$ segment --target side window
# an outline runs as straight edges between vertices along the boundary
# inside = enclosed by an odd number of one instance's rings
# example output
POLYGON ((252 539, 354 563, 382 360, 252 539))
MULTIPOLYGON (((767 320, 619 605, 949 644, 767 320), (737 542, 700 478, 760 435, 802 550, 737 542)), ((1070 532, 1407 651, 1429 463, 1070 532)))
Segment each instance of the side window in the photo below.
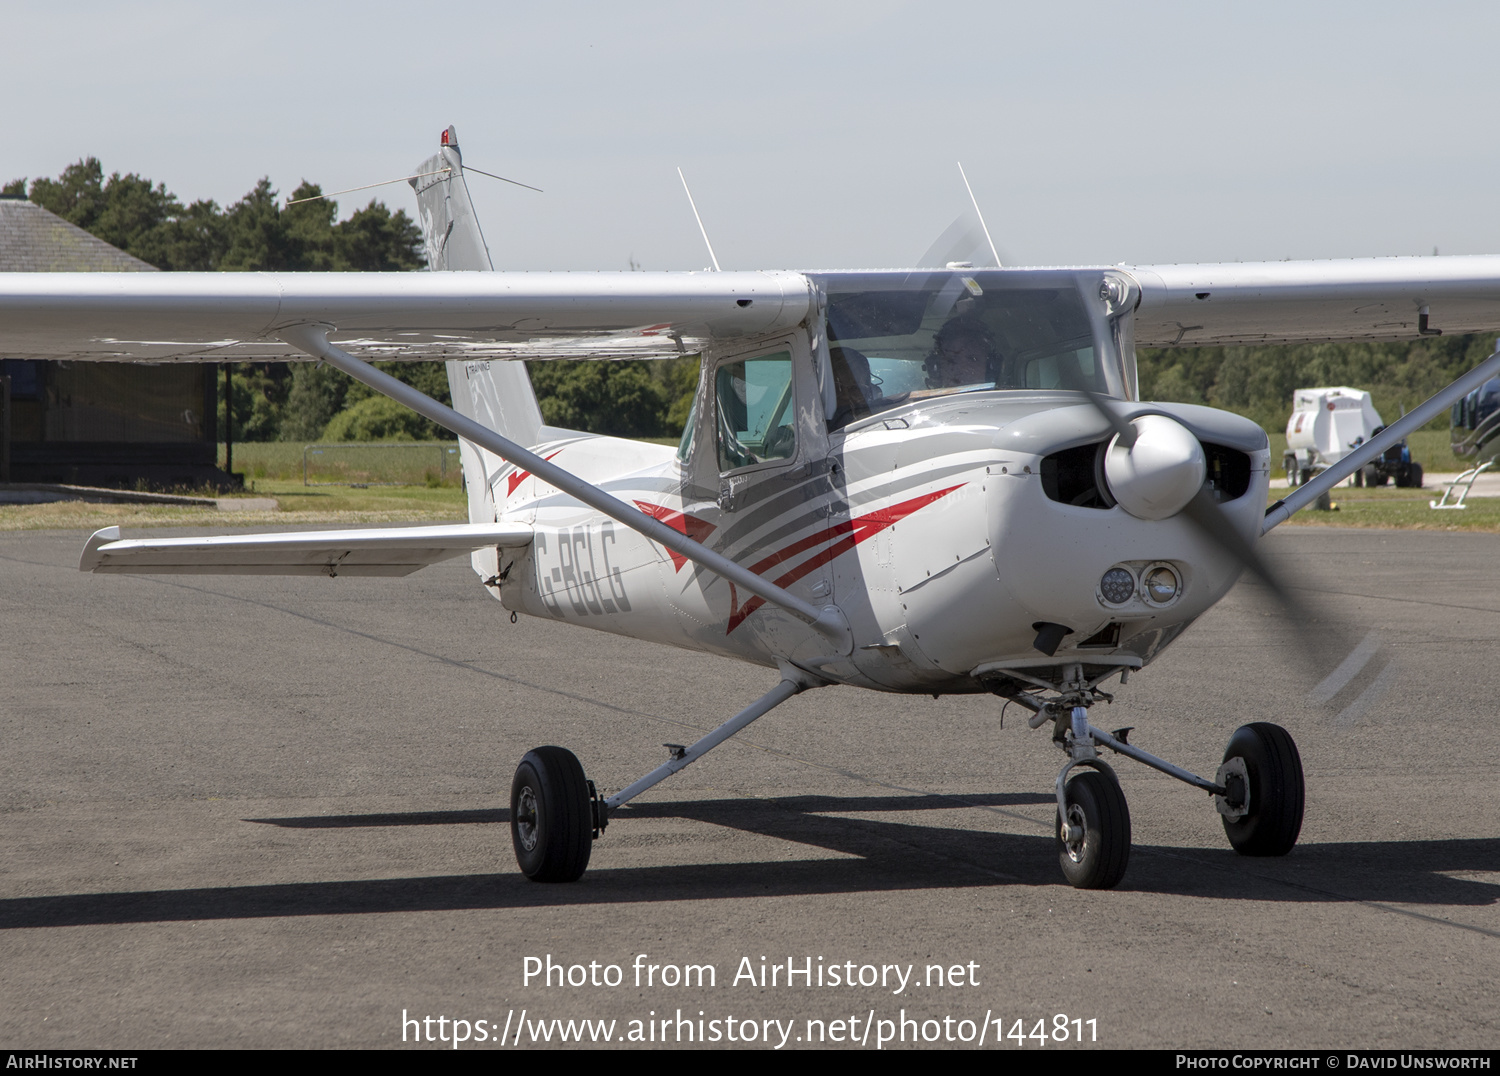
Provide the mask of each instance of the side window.
POLYGON ((793 404, 791 352, 783 351, 764 356, 719 366, 716 375, 718 457, 721 473, 769 461, 792 458, 795 453, 795 408, 793 404))
POLYGON ((691 457, 694 433, 696 422, 696 410, 697 402, 695 398, 689 411, 683 433, 680 440, 677 457, 680 462, 687 463, 691 457))

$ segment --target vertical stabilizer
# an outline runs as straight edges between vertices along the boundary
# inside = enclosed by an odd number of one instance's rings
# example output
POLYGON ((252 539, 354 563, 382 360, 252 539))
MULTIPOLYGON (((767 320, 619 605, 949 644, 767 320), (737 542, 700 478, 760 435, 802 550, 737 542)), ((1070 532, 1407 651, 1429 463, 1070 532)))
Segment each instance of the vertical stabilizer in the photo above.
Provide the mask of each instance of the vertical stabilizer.
MULTIPOLYGON (((493 265, 466 186, 455 127, 444 130, 439 151, 415 170, 425 174, 409 181, 417 194, 419 217, 426 245, 430 271, 493 271, 493 265)), ((527 448, 537 443, 543 421, 529 377, 522 361, 478 361, 448 361, 447 370, 454 409, 492 429, 527 448)), ((498 514, 493 494, 493 479, 507 464, 498 457, 463 440, 461 449, 471 522, 493 522, 498 514)), ((475 569, 484 575, 487 569, 478 562, 485 554, 475 554, 475 569)))
POLYGON ((429 269, 433 271, 455 270, 492 271, 493 267, 463 176, 461 156, 454 127, 450 126, 442 133, 440 151, 417 168, 418 177, 409 181, 417 194, 420 220, 426 243, 429 269))

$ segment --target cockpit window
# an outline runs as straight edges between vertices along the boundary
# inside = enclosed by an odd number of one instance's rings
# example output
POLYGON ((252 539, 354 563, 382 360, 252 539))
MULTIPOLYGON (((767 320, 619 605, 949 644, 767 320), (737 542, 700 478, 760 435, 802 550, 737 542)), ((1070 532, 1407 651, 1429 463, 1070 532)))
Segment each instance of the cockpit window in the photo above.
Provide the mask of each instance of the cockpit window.
POLYGON ((813 274, 826 296, 826 324, 836 403, 829 425, 836 428, 878 411, 923 398, 976 390, 1086 388, 1105 395, 1123 396, 1125 381, 1105 326, 1098 271, 933 272, 881 274, 813 274), (1099 310, 1089 308, 1090 289, 1099 310))
POLYGON ((791 353, 783 351, 757 358, 724 364, 718 368, 715 381, 718 417, 718 453, 721 473, 775 460, 789 459, 795 454, 796 446, 791 353))

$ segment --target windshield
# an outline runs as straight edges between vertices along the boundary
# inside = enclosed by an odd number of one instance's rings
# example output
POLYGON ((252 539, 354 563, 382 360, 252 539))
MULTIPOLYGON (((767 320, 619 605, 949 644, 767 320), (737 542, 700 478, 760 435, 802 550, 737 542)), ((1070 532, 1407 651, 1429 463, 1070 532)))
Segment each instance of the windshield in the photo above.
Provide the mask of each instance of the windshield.
POLYGON ((920 399, 970 391, 1073 388, 1084 387, 1104 395, 1125 397, 1128 383, 1108 320, 1114 296, 1101 288, 1107 271, 952 270, 916 273, 811 274, 826 296, 827 360, 836 399, 828 421, 836 428, 875 412, 920 399))

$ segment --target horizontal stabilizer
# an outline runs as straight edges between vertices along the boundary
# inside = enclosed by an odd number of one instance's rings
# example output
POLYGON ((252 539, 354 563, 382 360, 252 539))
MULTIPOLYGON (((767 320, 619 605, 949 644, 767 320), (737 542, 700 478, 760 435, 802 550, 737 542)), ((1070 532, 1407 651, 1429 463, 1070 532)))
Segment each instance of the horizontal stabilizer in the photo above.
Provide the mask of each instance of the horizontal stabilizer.
POLYGON ((520 547, 532 543, 532 528, 528 524, 488 523, 310 532, 292 532, 203 537, 121 540, 119 527, 104 528, 90 537, 80 560, 80 571, 111 574, 184 574, 405 576, 426 566, 489 547, 520 547))

